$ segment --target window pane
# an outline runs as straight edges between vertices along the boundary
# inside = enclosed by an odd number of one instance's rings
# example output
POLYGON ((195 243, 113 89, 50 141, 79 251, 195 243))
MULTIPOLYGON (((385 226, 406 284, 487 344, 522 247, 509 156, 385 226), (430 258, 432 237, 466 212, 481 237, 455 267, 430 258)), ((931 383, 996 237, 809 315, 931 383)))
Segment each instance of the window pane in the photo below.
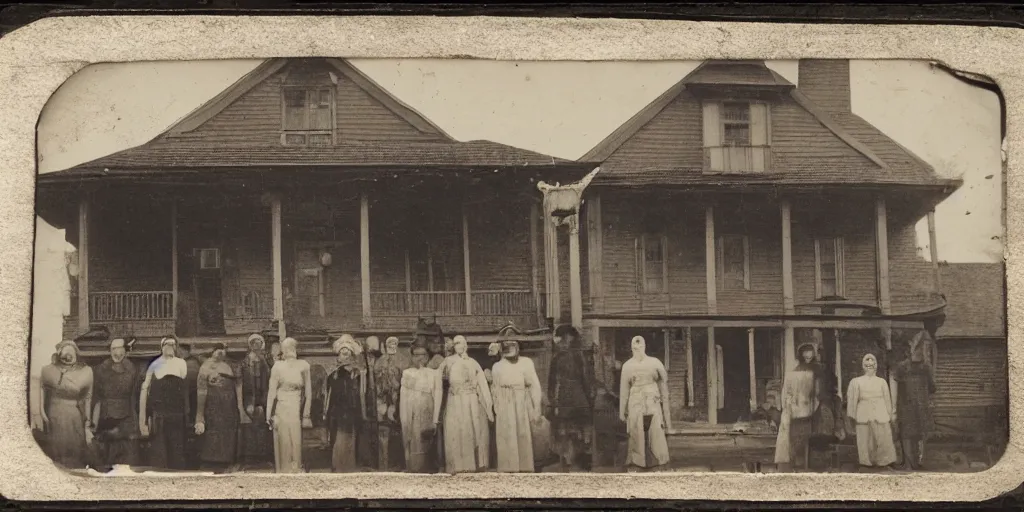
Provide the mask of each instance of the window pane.
POLYGON ((744 103, 724 103, 722 111, 722 120, 726 122, 735 122, 748 123, 750 119, 750 108, 748 104, 744 103))
POLYGON ((724 128, 724 145, 741 146, 750 146, 750 130, 748 125, 736 124, 726 124, 724 128))
POLYGON ((835 263, 835 239, 831 238, 819 240, 819 251, 822 264, 828 263, 833 264, 835 263))
POLYGON ((331 146, 331 138, 330 134, 308 134, 309 146, 320 147, 331 146))
POLYGON ((286 89, 284 93, 286 107, 291 108, 301 108, 305 107, 306 93, 303 89, 286 89))
POLYGON ((663 252, 660 239, 656 238, 647 238, 645 241, 645 262, 662 262, 663 258, 663 252))
POLYGON ((826 263, 822 262, 820 269, 820 275, 822 280, 829 279, 835 279, 836 275, 835 271, 836 267, 834 263, 826 263))
POLYGON ((821 293, 823 297, 827 297, 834 296, 838 295, 836 289, 836 282, 834 278, 826 279, 823 277, 821 281, 821 293))
POLYGON ((305 145, 306 141, 306 136, 303 134, 286 134, 285 139, 285 143, 288 145, 305 145))
POLYGON ((331 95, 330 90, 324 89, 319 91, 318 106, 322 108, 329 108, 331 101, 331 95))

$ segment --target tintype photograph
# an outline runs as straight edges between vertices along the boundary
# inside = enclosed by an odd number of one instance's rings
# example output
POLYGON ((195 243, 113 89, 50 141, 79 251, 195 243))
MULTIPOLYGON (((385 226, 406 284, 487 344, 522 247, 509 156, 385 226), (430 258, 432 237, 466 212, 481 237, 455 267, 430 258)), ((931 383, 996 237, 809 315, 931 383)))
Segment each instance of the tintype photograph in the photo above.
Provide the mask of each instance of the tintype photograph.
POLYGON ((926 60, 498 61, 316 58, 92 64, 73 75, 48 101, 38 125, 37 227, 27 416, 40 449, 59 467, 82 475, 147 473, 615 473, 630 472, 863 473, 982 472, 999 462, 1010 438, 1000 97, 926 60))

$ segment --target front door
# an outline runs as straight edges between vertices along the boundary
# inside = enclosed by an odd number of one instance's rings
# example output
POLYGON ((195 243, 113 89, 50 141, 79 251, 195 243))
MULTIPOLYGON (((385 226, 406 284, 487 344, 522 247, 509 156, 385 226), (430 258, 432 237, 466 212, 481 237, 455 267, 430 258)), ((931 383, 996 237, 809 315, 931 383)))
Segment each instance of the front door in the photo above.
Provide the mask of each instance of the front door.
POLYGON ((193 275, 193 290, 196 302, 197 316, 198 323, 197 327, 198 335, 225 334, 223 298, 219 249, 204 248, 193 251, 196 259, 195 271, 193 275))
POLYGON ((715 329, 716 342, 722 349, 722 379, 723 401, 719 403, 718 423, 731 423, 748 419, 750 414, 750 376, 748 334, 746 329, 724 328, 715 329))

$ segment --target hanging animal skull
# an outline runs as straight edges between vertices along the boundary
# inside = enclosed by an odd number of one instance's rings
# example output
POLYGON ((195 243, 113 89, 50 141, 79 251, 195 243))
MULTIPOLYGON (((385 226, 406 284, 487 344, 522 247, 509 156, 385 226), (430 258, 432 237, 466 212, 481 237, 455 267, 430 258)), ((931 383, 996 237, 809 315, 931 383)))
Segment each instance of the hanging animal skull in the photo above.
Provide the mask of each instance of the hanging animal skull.
POLYGON ((583 202, 582 197, 584 191, 600 170, 599 166, 577 182, 565 185, 557 183, 552 185, 542 181, 537 184, 538 189, 543 193, 544 197, 543 201, 545 212, 552 220, 555 226, 567 225, 572 229, 577 229, 578 225, 577 221, 580 208, 583 202))

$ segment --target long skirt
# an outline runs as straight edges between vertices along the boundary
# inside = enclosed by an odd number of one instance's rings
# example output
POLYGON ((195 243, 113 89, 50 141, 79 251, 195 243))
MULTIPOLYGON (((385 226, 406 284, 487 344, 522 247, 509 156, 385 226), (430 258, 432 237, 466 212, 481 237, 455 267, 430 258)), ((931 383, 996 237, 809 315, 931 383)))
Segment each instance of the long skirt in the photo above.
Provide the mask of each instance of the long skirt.
POLYGON ((890 423, 872 422, 868 423, 857 423, 856 428, 856 437, 859 463, 863 466, 889 466, 897 461, 895 448, 890 423))
POLYGON ((789 431, 790 462, 795 466, 804 467, 807 461, 810 440, 814 431, 814 421, 812 417, 805 418, 795 418, 790 420, 789 431))
POLYGON ((81 468, 85 467, 87 452, 85 425, 85 418, 77 400, 60 399, 55 397, 50 400, 47 415, 49 419, 49 445, 50 457, 56 462, 68 468, 81 468))
POLYGON ((150 438, 149 465, 159 468, 178 470, 186 469, 187 463, 185 451, 186 445, 186 418, 184 414, 178 415, 154 416, 151 421, 150 438))
POLYGON ((302 397, 297 393, 291 394, 278 393, 274 419, 274 445, 275 465, 277 473, 298 473, 303 472, 302 461, 302 435, 300 406, 302 397))
POLYGON ((116 435, 106 434, 108 435, 98 434, 94 440, 94 453, 96 467, 107 468, 119 464, 134 466, 140 464, 137 418, 131 415, 125 418, 121 419, 115 430, 117 431, 116 435))
POLYGON ((649 468, 663 465, 669 463, 669 454, 665 432, 662 426, 663 422, 663 413, 660 394, 656 384, 632 387, 627 404, 627 432, 629 437, 627 463, 634 466, 649 468))
POLYGON ((210 385, 208 391, 204 417, 205 423, 205 431, 200 437, 200 449, 199 458, 202 463, 231 464, 236 462, 239 419, 238 406, 234 386, 215 387, 210 385))
POLYGON ((527 389, 498 386, 493 387, 495 418, 495 436, 493 441, 496 446, 497 460, 497 470, 501 472, 535 472, 531 422, 530 399, 527 389))
POLYGON ((488 422, 485 411, 481 407, 477 393, 451 393, 448 397, 444 420, 444 428, 443 433, 446 469, 450 473, 473 472, 487 468, 490 462, 490 444, 488 422))
POLYGON ((332 472, 353 472, 359 469, 356 458, 356 430, 354 426, 337 428, 335 434, 334 444, 332 448, 332 472))
POLYGON ((255 409, 251 419, 251 423, 242 425, 242 456, 245 461, 251 463, 259 463, 269 461, 273 448, 273 439, 272 432, 267 428, 266 421, 266 411, 261 407, 255 409))

